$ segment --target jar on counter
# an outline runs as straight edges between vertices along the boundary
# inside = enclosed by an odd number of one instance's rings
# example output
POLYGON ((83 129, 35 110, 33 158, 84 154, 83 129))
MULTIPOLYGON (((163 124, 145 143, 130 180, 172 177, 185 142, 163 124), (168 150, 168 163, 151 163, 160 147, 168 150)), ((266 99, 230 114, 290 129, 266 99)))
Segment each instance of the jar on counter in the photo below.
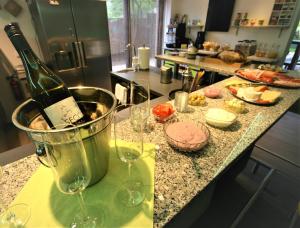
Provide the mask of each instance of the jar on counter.
POLYGON ((260 43, 258 46, 258 47, 255 54, 257 57, 266 57, 267 51, 267 45, 268 47, 267 43, 260 43))
POLYGON ((257 47, 257 41, 255 40, 250 40, 250 46, 249 55, 255 55, 257 47))
POLYGON ((276 44, 272 44, 272 45, 268 52, 267 53, 267 57, 269 58, 276 59, 278 57, 278 53, 280 45, 276 44))

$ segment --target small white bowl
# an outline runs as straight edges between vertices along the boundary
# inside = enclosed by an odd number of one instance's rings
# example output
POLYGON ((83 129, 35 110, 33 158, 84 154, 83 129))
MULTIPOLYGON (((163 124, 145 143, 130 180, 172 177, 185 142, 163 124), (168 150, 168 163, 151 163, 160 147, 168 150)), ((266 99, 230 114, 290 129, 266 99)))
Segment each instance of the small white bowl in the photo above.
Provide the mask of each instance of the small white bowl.
POLYGON ((236 121, 237 117, 236 115, 223 109, 216 108, 213 108, 209 109, 205 116, 206 121, 209 125, 220 128, 225 128, 230 126, 231 125, 236 121))

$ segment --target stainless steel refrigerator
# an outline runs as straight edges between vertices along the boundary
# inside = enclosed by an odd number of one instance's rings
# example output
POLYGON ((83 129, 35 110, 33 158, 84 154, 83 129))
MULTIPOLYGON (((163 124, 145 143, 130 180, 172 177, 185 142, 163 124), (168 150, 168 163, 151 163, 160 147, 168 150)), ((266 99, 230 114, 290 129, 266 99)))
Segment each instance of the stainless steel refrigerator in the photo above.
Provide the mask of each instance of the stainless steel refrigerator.
POLYGON ((56 72, 64 81, 69 86, 84 85, 102 87, 110 90, 111 85, 110 83, 111 59, 108 24, 107 10, 105 1, 93 0, 26 0, 29 7, 39 42, 39 46, 43 55, 46 64, 56 72))

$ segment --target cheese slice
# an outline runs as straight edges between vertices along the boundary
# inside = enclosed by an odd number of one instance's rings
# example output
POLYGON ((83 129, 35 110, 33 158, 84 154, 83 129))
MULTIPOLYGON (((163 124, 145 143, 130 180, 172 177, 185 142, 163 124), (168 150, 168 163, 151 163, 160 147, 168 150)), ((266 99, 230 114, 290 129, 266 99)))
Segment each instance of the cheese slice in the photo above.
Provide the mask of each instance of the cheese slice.
POLYGON ((263 92, 261 96, 261 100, 270 101, 268 102, 273 102, 278 98, 280 97, 281 93, 282 92, 276 91, 267 90, 263 92))

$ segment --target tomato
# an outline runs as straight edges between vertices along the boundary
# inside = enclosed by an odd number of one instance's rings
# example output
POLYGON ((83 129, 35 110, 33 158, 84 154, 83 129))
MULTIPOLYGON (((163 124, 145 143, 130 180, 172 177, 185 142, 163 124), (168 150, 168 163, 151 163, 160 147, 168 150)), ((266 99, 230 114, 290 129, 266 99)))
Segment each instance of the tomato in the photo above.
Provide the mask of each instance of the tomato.
POLYGON ((152 113, 160 119, 164 119, 173 114, 175 110, 174 110, 172 105, 168 103, 164 103, 166 104, 161 104, 157 105, 152 109, 152 113))
POLYGON ((236 95, 237 94, 237 90, 231 87, 227 88, 229 89, 231 93, 236 95))

